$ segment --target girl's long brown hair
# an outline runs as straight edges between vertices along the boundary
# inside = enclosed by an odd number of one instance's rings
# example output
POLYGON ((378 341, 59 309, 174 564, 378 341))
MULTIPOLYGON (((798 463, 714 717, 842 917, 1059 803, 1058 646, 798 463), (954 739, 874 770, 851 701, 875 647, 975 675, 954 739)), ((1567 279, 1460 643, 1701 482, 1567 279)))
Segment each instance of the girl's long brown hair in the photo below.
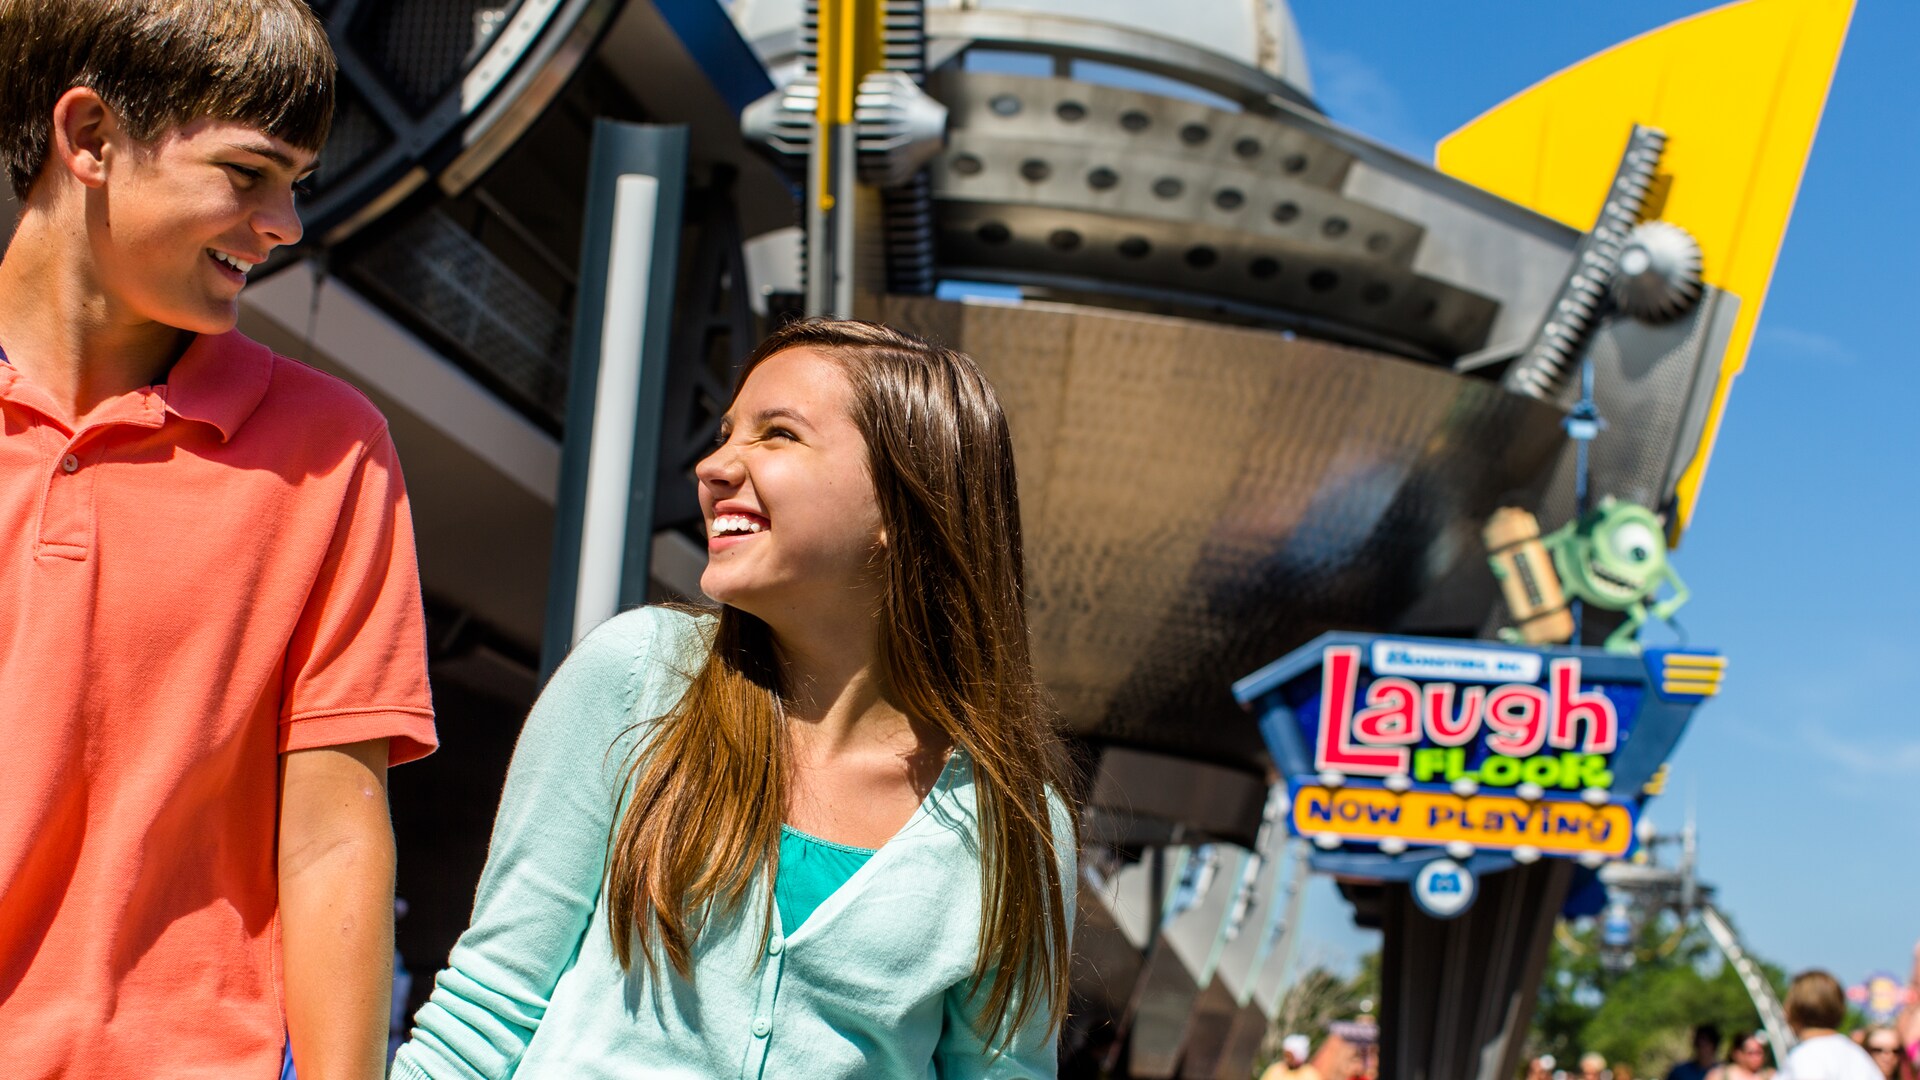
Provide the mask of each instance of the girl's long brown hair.
MULTIPOLYGON (((740 385, 764 360, 791 348, 808 348, 838 362, 853 388, 853 419, 864 435, 886 543, 881 554, 880 664, 898 708, 935 726, 971 757, 976 776, 983 915, 973 976, 976 984, 992 979, 980 1013, 981 1031, 1011 1034, 1044 1008, 1051 1027, 1065 1016, 1069 964, 1066 890, 1075 884, 1060 877, 1047 792, 1066 798, 1063 756, 1033 678, 1029 653, 1017 488, 1009 430, 995 392, 969 357, 890 328, 851 320, 808 320, 787 325, 763 342, 742 366, 740 385)), ((779 700, 783 687, 770 629, 754 616, 723 606, 706 661, 631 764, 629 806, 610 839, 607 878, 611 938, 621 966, 631 971, 636 950, 652 969, 655 943, 682 977, 690 977, 694 941, 709 918, 732 914, 746 900, 756 872, 775 868, 791 768, 779 700)))

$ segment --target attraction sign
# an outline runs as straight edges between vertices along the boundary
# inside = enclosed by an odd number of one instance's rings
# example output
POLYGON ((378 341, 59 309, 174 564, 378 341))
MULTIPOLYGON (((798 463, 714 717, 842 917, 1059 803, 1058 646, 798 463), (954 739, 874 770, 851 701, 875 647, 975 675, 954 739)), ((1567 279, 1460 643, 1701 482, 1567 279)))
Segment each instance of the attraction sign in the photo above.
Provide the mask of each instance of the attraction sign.
POLYGON ((1898 977, 1889 972, 1874 972, 1864 982, 1847 988, 1846 992, 1849 1002, 1862 1011, 1870 1022, 1877 1024, 1890 1024, 1903 1007, 1910 1003, 1910 991, 1898 977))
POLYGON ((1488 642, 1331 632, 1234 684, 1235 697, 1258 715, 1262 734, 1292 794, 1288 822, 1293 833, 1315 842, 1317 870, 1406 882, 1443 854, 1480 874, 1544 857, 1574 858, 1590 866, 1631 855, 1641 803, 1698 704, 1717 693, 1725 660, 1709 650, 1656 648, 1634 655, 1583 647, 1535 648, 1488 642))

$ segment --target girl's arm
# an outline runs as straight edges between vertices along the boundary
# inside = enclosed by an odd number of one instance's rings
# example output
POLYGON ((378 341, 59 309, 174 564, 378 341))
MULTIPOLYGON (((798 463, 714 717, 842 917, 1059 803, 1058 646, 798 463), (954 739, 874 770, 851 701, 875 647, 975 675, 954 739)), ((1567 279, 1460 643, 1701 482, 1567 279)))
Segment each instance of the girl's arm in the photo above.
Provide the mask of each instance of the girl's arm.
POLYGON ((615 786, 630 740, 615 741, 633 722, 637 672, 648 670, 648 650, 660 612, 648 611, 605 623, 581 642, 554 675, 528 717, 512 759, 470 925, 453 950, 393 1067, 394 1080, 503 1080, 512 1075, 543 1018, 555 986, 577 952, 593 917, 604 874, 605 850, 615 806, 615 786))
MULTIPOLYGON (((1050 1029, 1048 1010, 1044 1004, 1037 1008, 1028 1023, 999 1045, 980 1030, 978 1013, 991 983, 991 973, 975 994, 975 984, 967 981, 947 991, 943 1029, 935 1053, 935 1071, 940 1080, 1053 1080, 1057 1076, 1058 1032, 1050 1029)), ((1074 925, 1077 883, 1077 839, 1064 803, 1050 791, 1055 847, 1060 863, 1059 870, 1065 889, 1065 922, 1070 936, 1074 925)))

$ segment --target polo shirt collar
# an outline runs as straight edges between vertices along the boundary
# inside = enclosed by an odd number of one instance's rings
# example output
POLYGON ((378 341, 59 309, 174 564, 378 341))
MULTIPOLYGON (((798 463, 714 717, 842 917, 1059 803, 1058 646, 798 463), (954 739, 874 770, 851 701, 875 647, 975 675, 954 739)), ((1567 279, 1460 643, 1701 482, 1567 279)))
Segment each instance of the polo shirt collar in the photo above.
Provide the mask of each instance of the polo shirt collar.
MULTIPOLYGON (((147 389, 148 402, 160 401, 167 412, 186 420, 210 424, 219 431, 223 442, 230 441, 263 400, 271 381, 273 362, 272 352, 234 330, 220 335, 197 335, 164 378, 164 382, 147 389)), ((27 385, 0 350, 0 392, 27 385)))
POLYGON ((272 378, 273 357, 271 351, 234 330, 220 335, 198 335, 167 374, 164 387, 154 388, 163 394, 167 411, 184 419, 210 424, 220 431, 223 442, 231 439, 263 400, 272 378))

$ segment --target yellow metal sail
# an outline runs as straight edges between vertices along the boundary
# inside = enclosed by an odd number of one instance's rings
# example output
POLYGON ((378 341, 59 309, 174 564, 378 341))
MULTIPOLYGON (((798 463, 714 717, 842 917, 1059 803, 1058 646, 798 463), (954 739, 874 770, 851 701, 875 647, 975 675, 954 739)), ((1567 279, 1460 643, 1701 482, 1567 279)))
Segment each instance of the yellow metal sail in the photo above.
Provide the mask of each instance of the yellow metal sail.
POLYGON ((1698 450, 1678 483, 1674 540, 1690 521, 1731 383, 1743 366, 1853 9, 1852 0, 1742 0, 1652 31, 1574 65, 1506 101, 1442 140, 1435 151, 1439 170, 1585 231, 1592 227, 1634 123, 1657 127, 1669 136, 1654 194, 1654 216, 1687 228, 1702 245, 1704 280, 1739 297, 1740 304, 1698 450))

